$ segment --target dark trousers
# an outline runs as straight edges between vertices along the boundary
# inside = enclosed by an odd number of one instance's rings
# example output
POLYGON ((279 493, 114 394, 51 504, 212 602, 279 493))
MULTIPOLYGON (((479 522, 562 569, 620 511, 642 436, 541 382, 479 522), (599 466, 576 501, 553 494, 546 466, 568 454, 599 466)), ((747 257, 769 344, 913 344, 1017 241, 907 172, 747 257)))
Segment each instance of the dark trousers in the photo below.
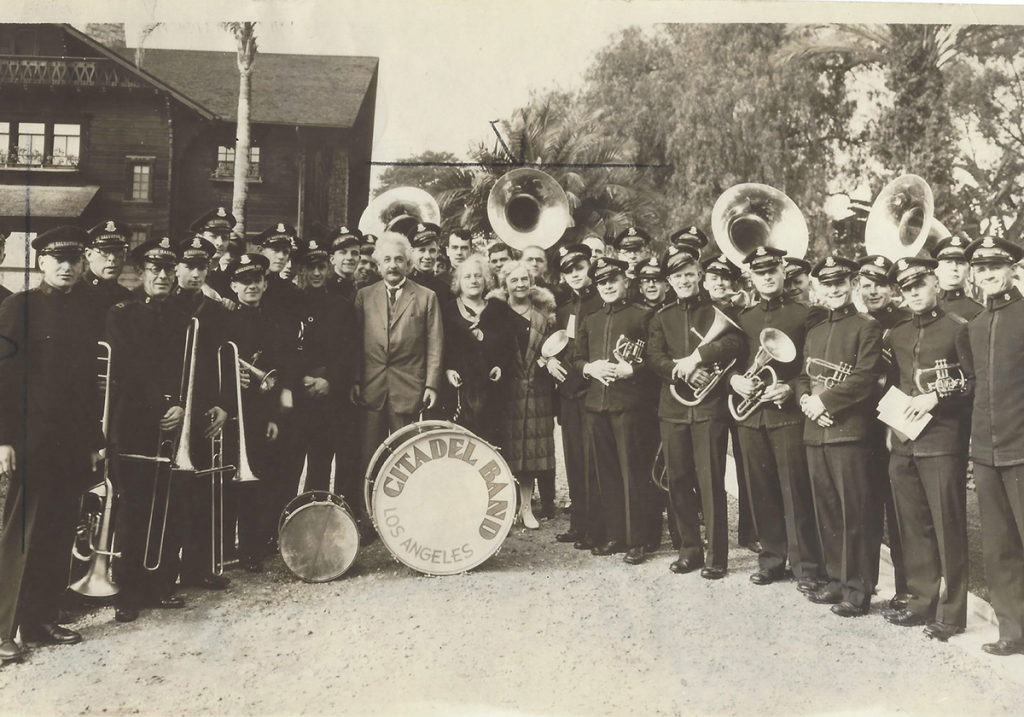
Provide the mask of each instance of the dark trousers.
MULTIPOLYGON (((364 421, 362 429, 362 447, 360 464, 361 468, 360 472, 364 474, 375 451, 388 437, 392 433, 417 421, 419 415, 413 414, 396 413, 391 407, 387 401, 380 411, 366 410, 364 414, 364 421)), ((369 506, 363 506, 363 513, 367 510, 369 506)), ((362 504, 363 500, 359 500, 357 504, 362 504)), ((361 490, 356 495, 362 495, 361 490)))
POLYGON ((1000 639, 1018 642, 1024 641, 1024 464, 1000 468, 982 465, 976 462, 974 466, 974 476, 982 522, 982 540, 986 578, 993 607, 999 622, 1000 639))
MULTIPOLYGON (((304 463, 306 468, 304 491, 318 490, 323 491, 330 490, 332 463, 335 459, 338 439, 338 424, 336 412, 327 397, 316 399, 297 399, 293 419, 294 431, 292 440, 294 448, 289 457, 290 462, 289 473, 298 478, 301 474, 304 463)), ((299 491, 297 484, 288 501, 299 491)))
POLYGON ((736 472, 738 493, 738 526, 737 537, 740 545, 749 545, 758 540, 754 521, 740 445, 737 426, 729 420, 729 434, 731 439, 732 453, 736 472))
POLYGON ((120 504, 117 509, 116 545, 121 557, 113 561, 114 578, 121 588, 115 599, 115 604, 122 607, 136 608, 173 593, 181 565, 179 556, 183 540, 185 507, 188 494, 194 485, 195 477, 188 473, 173 473, 168 481, 168 467, 160 466, 159 481, 155 464, 121 459, 119 470, 119 494, 120 504), (165 531, 161 526, 165 512, 167 516, 165 531), (148 570, 144 564, 151 566, 159 565, 157 570, 148 570), (160 548, 161 532, 164 532, 162 552, 160 548), (154 484, 158 485, 154 502, 154 484), (150 551, 145 551, 148 537, 150 551), (150 526, 151 513, 154 517, 150 526))
POLYGON ((728 566, 728 508, 724 482, 728 435, 728 423, 723 419, 713 419, 705 422, 689 424, 661 422, 661 437, 668 473, 669 499, 671 508, 670 519, 675 521, 680 535, 679 557, 724 569, 728 566), (707 537, 707 551, 705 555, 698 512, 702 506, 705 530, 707 537))
POLYGON ((868 543, 865 526, 871 482, 870 470, 871 448, 867 441, 807 446, 808 465, 814 497, 814 504, 828 584, 826 589, 858 607, 867 610, 874 590, 870 567, 868 543))
POLYGON ((246 415, 245 419, 247 452, 250 465, 258 481, 230 486, 238 505, 238 540, 240 557, 244 560, 259 560, 266 556, 270 539, 276 534, 277 522, 289 495, 294 495, 294 478, 282 470, 279 441, 287 439, 283 428, 277 441, 270 442, 267 437, 267 420, 246 415))
POLYGON ((28 456, 16 451, 16 469, 4 504, 3 528, 0 534, 0 640, 13 639, 19 626, 32 626, 57 622, 61 597, 68 584, 68 568, 79 517, 79 489, 86 483, 88 453, 67 451, 47 457, 45 448, 28 456), (26 481, 25 469, 30 466, 32 472, 26 481))
POLYGON ((872 440, 871 493, 869 497, 867 528, 873 583, 877 585, 881 547, 886 529, 888 530, 890 556, 893 564, 896 594, 909 594, 909 590, 898 517, 890 481, 889 451, 886 446, 884 433, 872 440))
POLYGON ((334 492, 344 497, 350 508, 358 512, 362 499, 364 472, 360 470, 361 444, 360 427, 362 412, 350 403, 347 396, 342 400, 336 398, 334 416, 336 435, 334 441, 335 451, 335 481, 334 492))
POLYGON ((821 551, 814 514, 814 502, 807 467, 807 458, 802 439, 803 429, 802 423, 772 428, 757 428, 737 427, 757 536, 762 546, 759 562, 760 568, 775 571, 784 570, 788 556, 790 567, 798 578, 817 578, 823 575, 821 551))
POLYGON ((571 506, 570 513, 570 531, 582 532, 586 524, 586 473, 588 469, 588 457, 585 450, 586 444, 584 433, 584 412, 583 403, 586 397, 570 398, 564 396, 559 399, 560 403, 559 418, 565 469, 571 506))
POLYGON ((966 506, 966 452, 961 456, 918 457, 891 455, 889 464, 893 492, 903 543, 909 592, 912 596, 908 608, 922 617, 966 628, 968 583, 968 556, 966 506), (940 580, 943 576, 946 581, 946 595, 940 600, 940 580))
MULTIPOLYGON (((180 574, 183 582, 200 579, 212 575, 213 507, 213 492, 215 476, 208 475, 203 477, 191 478, 182 484, 183 497, 182 502, 183 544, 181 554, 180 574)), ((193 462, 197 469, 211 467, 211 441, 199 438, 192 445, 193 462)), ((224 491, 225 496, 234 471, 229 471, 221 474, 225 486, 224 491)), ((225 437, 236 425, 232 420, 225 425, 225 437)), ((236 465, 232 461, 224 460, 224 465, 236 465)), ((229 544, 226 529, 224 543, 229 544)), ((233 443, 237 451, 237 439, 233 443)), ((233 547, 233 532, 230 537, 233 547)))
POLYGON ((585 521, 583 526, 588 540, 593 543, 603 543, 606 539, 606 532, 601 490, 591 425, 593 413, 583 409, 581 416, 583 431, 584 453, 588 458, 588 467, 584 474, 584 485, 585 521))
POLYGON ((589 412, 590 432, 604 511, 606 539, 610 541, 625 541, 631 548, 653 544, 659 536, 656 526, 656 498, 650 476, 657 436, 656 426, 652 416, 639 409, 619 412, 589 412))

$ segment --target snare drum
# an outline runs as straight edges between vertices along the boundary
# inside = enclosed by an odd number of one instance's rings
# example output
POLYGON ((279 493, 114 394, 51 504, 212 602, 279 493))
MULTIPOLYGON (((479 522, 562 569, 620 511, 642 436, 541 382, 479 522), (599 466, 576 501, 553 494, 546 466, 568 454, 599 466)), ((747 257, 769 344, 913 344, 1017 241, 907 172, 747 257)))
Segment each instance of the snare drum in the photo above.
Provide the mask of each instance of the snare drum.
POLYGON ((462 573, 481 564, 497 552, 517 517, 518 486, 507 465, 496 448, 464 429, 442 421, 415 423, 390 436, 378 452, 379 467, 367 476, 366 489, 369 514, 385 547, 403 564, 425 574, 442 575, 462 573))
POLYGON ((344 574, 353 564, 360 544, 358 527, 355 518, 342 497, 325 491, 309 491, 294 498, 285 508, 279 520, 278 539, 281 555, 287 567, 298 577, 307 582, 325 582, 333 580, 344 574))

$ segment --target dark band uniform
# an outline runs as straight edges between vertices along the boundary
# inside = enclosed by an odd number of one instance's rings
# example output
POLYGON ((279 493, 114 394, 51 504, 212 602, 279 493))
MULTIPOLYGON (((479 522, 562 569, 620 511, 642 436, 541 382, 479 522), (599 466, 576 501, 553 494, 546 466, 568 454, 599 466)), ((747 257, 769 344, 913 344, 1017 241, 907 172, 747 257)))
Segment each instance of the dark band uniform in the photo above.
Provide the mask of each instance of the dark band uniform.
MULTIPOLYGON (((39 626, 57 623, 61 595, 67 585, 69 557, 78 523, 79 499, 91 482, 90 452, 100 451, 104 444, 101 428, 102 407, 96 381, 98 348, 87 290, 79 284, 66 292, 43 281, 38 287, 9 297, 0 309, 0 444, 14 447, 16 467, 9 483, 0 535, 0 642, 11 641, 20 625, 24 640, 36 639, 39 626)), ((74 227, 62 227, 40 234, 31 244, 38 253, 80 261, 88 237, 85 231, 74 227)), ((2 657, 9 660, 21 651, 5 643, 2 657)))
MULTIPOLYGON (((864 529, 871 485, 872 434, 875 429, 875 391, 882 364, 882 330, 877 321, 858 312, 851 301, 829 312, 826 320, 808 330, 804 350, 805 364, 797 385, 797 401, 808 395, 819 397, 833 423, 825 428, 809 418, 805 420, 804 434, 818 526, 828 582, 821 591, 810 596, 814 601, 839 603, 832 611, 844 616, 867 613, 873 591, 867 536, 864 529), (832 370, 807 365, 812 358, 848 367, 848 375, 829 388, 813 376, 831 377, 832 370)), ((851 260, 829 256, 815 266, 812 275, 822 283, 842 281, 853 275, 860 267, 851 260)))
MULTIPOLYGON (((97 304, 101 313, 101 321, 105 319, 106 312, 113 306, 118 303, 131 300, 133 296, 131 291, 119 283, 117 279, 109 280, 99 278, 92 273, 91 269, 87 268, 83 281, 95 294, 98 300, 97 304)), ((127 252, 131 231, 128 227, 117 221, 107 221, 99 224, 89 230, 90 243, 88 248, 104 251, 118 251, 127 252)))
MULTIPOLYGON (((999 625, 1000 642, 984 646, 987 651, 1001 655, 1024 651, 1024 500, 1024 410, 1024 377, 1021 373, 1021 358, 1024 354, 1024 301, 1017 287, 1010 287, 1001 293, 988 296, 985 309, 969 323, 969 333, 976 374, 976 388, 972 418, 971 455, 974 461, 974 475, 982 521, 982 535, 986 580, 999 625)), ((965 255, 972 264, 1017 263, 1024 253, 1020 247, 1000 239, 984 238, 970 244, 965 255)))
MULTIPOLYGON (((712 569, 702 574, 710 578, 723 577, 728 564, 728 510, 724 479, 729 428, 726 383, 721 380, 698 405, 691 407, 676 400, 671 392, 675 362, 698 351, 701 366, 709 369, 716 364, 723 370, 728 363, 739 358, 745 349, 745 341, 738 331, 731 329, 718 338, 702 346, 700 336, 705 336, 717 318, 715 306, 703 291, 699 291, 693 296, 679 299, 657 311, 650 323, 648 351, 652 371, 661 378, 659 409, 661 439, 667 468, 671 514, 677 525, 681 540, 678 563, 673 563, 675 572, 688 572, 706 564, 712 569), (698 489, 707 538, 706 556, 703 545, 697 499, 698 489)), ((699 259, 698 251, 687 244, 670 245, 663 261, 662 272, 666 277, 699 259)))
MULTIPOLYGON (((909 595, 906 571, 899 526, 889 478, 889 452, 886 428, 882 421, 875 421, 875 430, 872 437, 873 448, 871 477, 872 481, 866 527, 873 584, 877 584, 884 535, 888 532, 890 556, 894 570, 895 596, 891 604, 895 606, 909 595)), ((888 371, 891 361, 885 339, 893 328, 911 317, 911 312, 904 308, 897 306, 890 300, 884 307, 867 312, 881 325, 883 333, 883 370, 888 371)), ((892 285, 889 274, 894 262, 881 255, 870 255, 856 259, 859 265, 859 275, 881 285, 892 285)), ((883 393, 880 387, 877 398, 883 393)))
MULTIPOLYGON (((759 559, 760 570, 751 577, 752 581, 764 584, 783 578, 788 556, 790 566, 798 579, 817 580, 823 571, 819 541, 814 515, 814 505, 803 442, 803 417, 794 394, 780 408, 773 403, 764 403, 737 425, 758 538, 762 547, 759 559)), ((768 299, 762 299, 739 313, 737 321, 746 334, 748 349, 746 359, 737 363, 737 370, 741 372, 750 365, 760 346, 759 338, 762 330, 769 327, 781 330, 793 341, 798 353, 792 363, 771 362, 780 380, 794 387, 803 364, 803 348, 809 309, 806 304, 791 299, 784 294, 768 299)), ((778 266, 784 253, 778 249, 761 247, 749 253, 745 260, 751 271, 778 266)))
MULTIPOLYGON (((119 510, 117 531, 122 557, 113 563, 121 589, 115 600, 118 608, 132 610, 150 604, 163 604, 171 597, 179 571, 178 553, 182 544, 185 495, 180 482, 172 480, 171 505, 159 570, 151 572, 143 568, 146 538, 156 464, 123 458, 126 454, 156 457, 160 444, 160 421, 170 407, 178 405, 184 408, 185 397, 180 396, 185 355, 185 338, 192 319, 191 315, 167 300, 141 294, 139 298, 113 306, 107 316, 106 335, 112 351, 112 440, 120 457, 119 471, 123 509, 119 510)), ((193 413, 185 417, 173 436, 163 435, 163 439, 176 438, 191 421, 193 440, 201 440, 204 413, 216 403, 216 367, 209 360, 197 360, 193 397, 193 413)), ((179 258, 168 238, 150 240, 136 250, 139 264, 148 261, 173 269, 179 258)), ((150 562, 156 561, 155 544, 151 548, 150 562)), ((154 526, 154 541, 158 539, 159 527, 154 526)))
MULTIPOLYGON (((291 281, 273 273, 268 273, 267 278, 268 286, 262 300, 267 306, 293 323, 296 337, 302 317, 305 300, 299 287, 291 281)), ((298 247, 297 230, 292 226, 281 222, 264 230, 256 239, 256 243, 262 247, 294 254, 298 247)))
MULTIPOLYGON (((452 275, 446 273, 448 280, 447 282, 432 272, 421 272, 418 267, 412 266, 408 276, 422 286, 431 290, 437 295, 439 303, 442 306, 448 303, 453 297, 450 281, 452 275)), ((435 224, 429 223, 417 223, 408 231, 407 236, 413 248, 421 247, 433 242, 440 244, 441 228, 435 224)))
MULTIPOLYGON (((757 536, 744 468, 736 421, 727 411, 727 417, 737 482, 738 508, 737 540, 739 545, 756 549, 757 536)), ((738 282, 742 277, 740 270, 721 254, 702 261, 705 272, 720 275, 733 282, 738 282)), ((716 305, 731 319, 735 321, 743 307, 726 300, 721 302, 715 301, 716 305)))
MULTIPOLYGON (((289 318, 262 300, 258 306, 246 305, 239 300, 238 308, 228 314, 227 338, 237 345, 240 358, 263 371, 277 370, 278 377, 274 388, 266 392, 261 391, 259 380, 252 376, 249 387, 242 390, 242 398, 246 441, 251 467, 260 481, 243 486, 244 493, 240 495, 239 524, 239 552, 244 566, 251 571, 259 571, 259 562, 265 555, 281 512, 295 492, 295 476, 290 467, 282 464, 287 459, 267 437, 268 423, 280 421, 280 401, 282 388, 290 387, 289 381, 294 374, 294 352, 297 336, 291 329, 289 318)), ((246 253, 232 261, 227 270, 233 281, 266 275, 269 263, 265 256, 246 253)))
MULTIPOLYGON (((305 490, 330 490, 331 463, 336 459, 336 484, 334 491, 352 501, 359 495, 360 483, 358 469, 360 445, 355 432, 341 433, 339 426, 339 412, 347 410, 351 379, 354 369, 354 346, 355 318, 352 303, 324 287, 317 289, 307 286, 303 291, 305 305, 295 361, 295 413, 301 450, 297 454, 308 458, 305 490), (327 396, 310 397, 306 393, 303 384, 304 377, 327 379, 329 387, 327 396)), ((301 246, 296 261, 303 266, 328 261, 327 249, 315 239, 301 246)))
MULTIPOLYGON (((947 313, 959 315, 969 322, 983 310, 984 306, 969 296, 962 287, 950 290, 940 289, 939 294, 939 304, 947 313)), ((932 253, 933 258, 937 260, 948 260, 966 263, 965 250, 969 244, 959 236, 952 236, 939 241, 932 253)))
MULTIPOLYGON (((224 237, 226 243, 231 236, 233 229, 237 222, 234 216, 227 208, 221 206, 212 209, 202 215, 191 224, 189 230, 197 235, 202 235, 205 231, 224 237)), ((233 299, 234 295, 230 287, 230 280, 225 270, 215 263, 210 269, 206 281, 207 285, 214 289, 222 298, 233 299)))
MULTIPOLYGON (((631 226, 616 236, 611 245, 618 251, 633 251, 642 250, 648 247, 652 241, 650 235, 642 229, 631 226)), ((626 273, 629 284, 627 300, 632 303, 643 304, 643 298, 639 284, 639 277, 635 276, 635 269, 627 269, 626 273)))
MULTIPOLYGON (((566 381, 556 384, 559 401, 559 418, 565 467, 571 504, 570 527, 566 539, 579 543, 581 550, 604 541, 603 517, 597 474, 593 468, 591 448, 588 443, 587 413, 584 409, 588 380, 567 360, 560 363, 567 372, 566 381)), ((556 314, 557 329, 567 331, 569 342, 561 356, 571 358, 582 322, 589 314, 604 305, 592 282, 577 293, 570 289, 558 306, 556 314)), ((572 244, 559 248, 559 269, 564 273, 581 261, 590 261, 592 254, 590 247, 583 244, 572 244)))
MULTIPOLYGON (((931 421, 914 441, 893 429, 889 469, 907 564, 907 577, 911 598, 907 609, 921 621, 936 621, 961 629, 966 628, 968 563, 966 509, 966 477, 971 408, 974 391, 974 373, 967 321, 936 306, 897 325, 887 339, 893 356, 889 382, 911 397, 922 394, 916 375, 919 370, 932 370, 940 360, 958 366, 965 382, 953 390, 935 390, 938 399, 931 421), (945 597, 940 599, 940 581, 943 577, 946 582, 945 597)), ((889 276, 906 289, 932 274, 937 263, 930 259, 898 259, 889 276)), ((950 376, 959 376, 957 369, 949 369, 950 376)), ((927 376, 920 383, 926 386, 927 376)))
MULTIPOLYGON (((341 250, 345 250, 353 248, 361 248, 361 236, 358 231, 342 226, 330 233, 327 238, 332 253, 341 250)), ((354 302, 358 289, 352 276, 339 275, 336 271, 333 271, 328 280, 328 287, 331 292, 338 294, 350 302, 354 302)))
MULTIPOLYGON (((652 545, 660 536, 655 534, 653 508, 656 502, 650 477, 657 437, 653 410, 645 398, 645 385, 653 379, 644 364, 634 365, 633 376, 616 380, 607 386, 590 377, 585 403, 605 518, 606 544, 594 548, 598 555, 637 549, 641 561, 645 546, 652 545)), ((627 298, 611 305, 606 304, 583 319, 573 355, 575 368, 582 373, 586 364, 599 360, 615 361, 613 353, 617 341, 621 335, 632 341, 645 340, 651 312, 631 302, 627 298)), ((605 277, 625 272, 626 262, 601 257, 590 266, 590 277, 596 283, 605 277)))

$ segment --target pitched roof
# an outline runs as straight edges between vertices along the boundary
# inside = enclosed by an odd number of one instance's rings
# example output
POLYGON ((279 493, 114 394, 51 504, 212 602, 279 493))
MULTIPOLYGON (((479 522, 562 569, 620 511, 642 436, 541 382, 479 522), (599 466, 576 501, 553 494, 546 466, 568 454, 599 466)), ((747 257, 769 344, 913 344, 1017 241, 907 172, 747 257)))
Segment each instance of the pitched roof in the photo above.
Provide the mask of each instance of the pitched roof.
MULTIPOLYGON (((252 97, 251 122, 349 128, 354 125, 377 69, 378 58, 368 57, 281 54, 258 53, 252 73, 252 97)), ((160 49, 145 49, 141 69, 182 93, 224 120, 235 121, 238 93, 238 74, 235 52, 225 52, 160 49)), ((121 51, 133 58, 135 49, 129 48, 121 51)))

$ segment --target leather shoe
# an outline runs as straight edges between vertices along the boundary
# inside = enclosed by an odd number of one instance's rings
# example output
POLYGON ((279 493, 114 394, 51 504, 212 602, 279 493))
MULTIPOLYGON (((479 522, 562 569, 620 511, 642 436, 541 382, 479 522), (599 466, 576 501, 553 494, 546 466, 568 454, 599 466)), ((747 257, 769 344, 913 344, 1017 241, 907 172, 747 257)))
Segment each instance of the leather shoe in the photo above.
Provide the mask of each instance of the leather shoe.
POLYGON ((903 610, 907 608, 910 600, 912 599, 912 595, 905 593, 897 593, 890 599, 888 604, 891 609, 895 611, 903 610))
POLYGON ((581 532, 571 529, 569 531, 555 535, 556 542, 565 543, 574 543, 581 540, 583 536, 581 532))
POLYGON ((604 556, 610 555, 618 553, 623 553, 627 551, 627 545, 622 541, 609 541, 594 547, 590 550, 593 555, 604 556))
POLYGON ((815 578, 801 578, 797 583, 797 587, 798 591, 806 595, 809 595, 817 592, 825 586, 824 582, 815 578))
POLYGON ((590 541, 590 539, 586 537, 582 537, 572 544, 575 550, 590 550, 595 547, 594 543, 590 541))
POLYGON ((826 604, 835 605, 842 602, 842 596, 831 591, 824 587, 816 591, 805 594, 808 600, 816 604, 826 604))
POLYGON ((903 609, 895 610, 889 613, 884 616, 887 621, 895 625, 906 627, 911 627, 925 625, 928 621, 923 617, 915 613, 908 609, 904 608, 903 609))
POLYGON ((704 563, 703 560, 699 560, 687 558, 685 559, 679 559, 670 564, 670 569, 673 573, 682 574, 690 573, 703 567, 704 563))
POLYGON ((762 551, 762 546, 757 540, 739 544, 740 546, 756 554, 760 554, 762 551))
POLYGON ((841 617, 859 617, 867 614, 867 610, 863 608, 859 607, 848 601, 844 600, 832 606, 831 611, 835 614, 841 617))
POLYGON ((638 565, 643 563, 645 558, 645 548, 641 546, 639 547, 634 547, 630 548, 624 557, 624 562, 631 565, 638 565))
POLYGON ((54 623, 49 623, 31 627, 22 627, 22 636, 25 644, 60 645, 78 644, 83 639, 79 633, 54 623))
POLYGON ((706 567, 702 569, 700 574, 702 578, 709 580, 716 580, 724 578, 726 574, 726 570, 718 567, 706 567))
POLYGON ((944 623, 937 621, 929 623, 925 628, 924 633, 930 638, 935 639, 941 642, 946 642, 952 637, 964 632, 964 628, 959 626, 944 623))
POLYGON ((750 581, 757 585, 768 585, 772 583, 783 579, 785 575, 785 571, 774 570, 763 568, 750 575, 750 581))
POLYGON ((1015 654, 1024 654, 1024 642, 1018 642, 1006 640, 999 640, 999 641, 982 645, 982 650, 990 654, 997 656, 1007 656, 1015 654))
POLYGON ((25 655, 26 649, 20 646, 12 639, 0 641, 0 662, 6 662, 20 659, 25 655))
POLYGON ((120 623, 127 623, 135 621, 139 615, 139 609, 134 607, 115 607, 115 620, 120 623))
POLYGON ((231 581, 227 576, 210 574, 199 578, 190 579, 181 581, 181 587, 186 588, 195 587, 210 590, 224 590, 230 585, 231 581))
POLYGON ((186 601, 182 596, 168 595, 154 599, 149 606, 156 609, 180 609, 186 607, 186 601))

